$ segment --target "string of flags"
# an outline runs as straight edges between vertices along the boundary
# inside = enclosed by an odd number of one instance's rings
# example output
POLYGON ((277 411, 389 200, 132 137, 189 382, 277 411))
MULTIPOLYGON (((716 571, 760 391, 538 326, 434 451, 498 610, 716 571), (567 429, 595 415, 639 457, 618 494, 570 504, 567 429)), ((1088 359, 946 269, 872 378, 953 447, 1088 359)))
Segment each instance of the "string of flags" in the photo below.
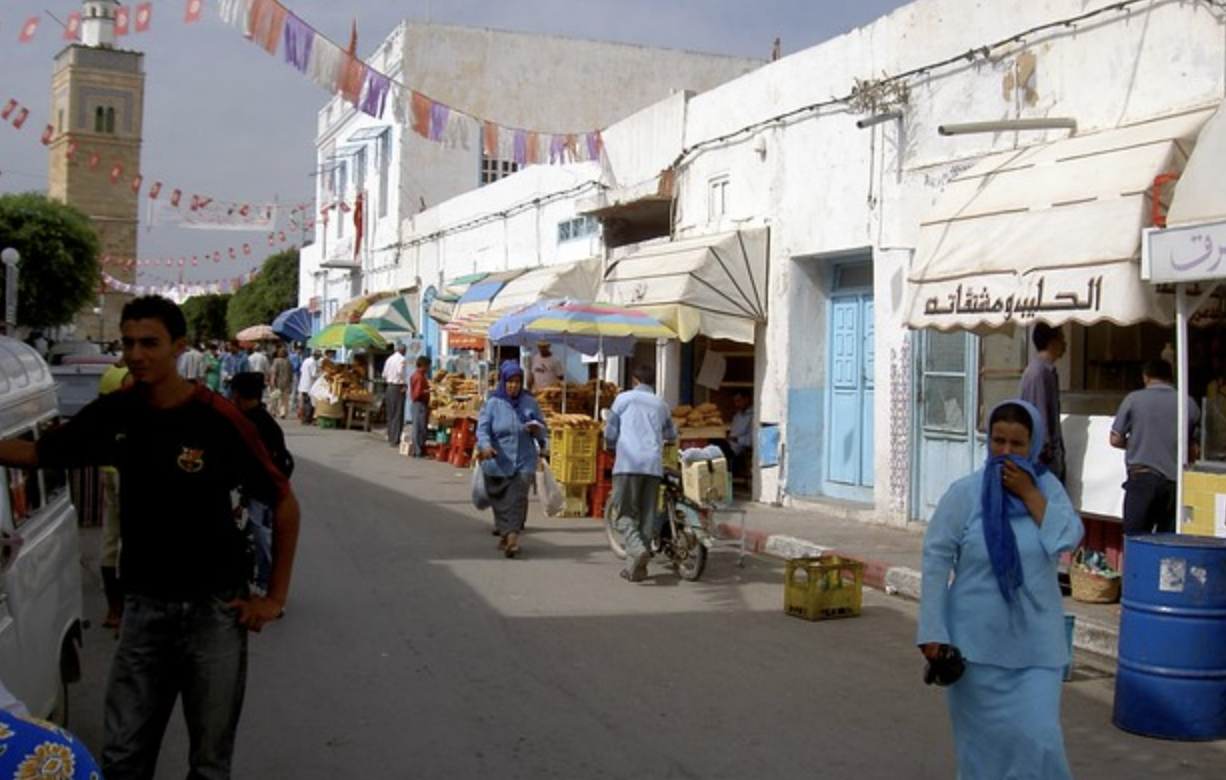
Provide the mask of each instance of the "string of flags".
POLYGON ((554 133, 505 126, 472 115, 427 96, 376 70, 356 56, 356 28, 346 51, 324 36, 276 0, 220 0, 218 9, 221 20, 240 31, 249 40, 275 56, 280 48, 285 62, 334 95, 338 94, 363 112, 382 120, 390 96, 396 121, 426 139, 454 147, 470 148, 470 144, 479 143, 486 157, 509 160, 521 165, 599 160, 604 146, 599 130, 576 133, 554 133))
MULTIPOLYGON (((396 121, 424 138, 454 148, 470 149, 478 143, 487 157, 512 161, 520 165, 600 160, 603 146, 600 130, 569 133, 556 133, 506 126, 474 115, 431 98, 378 71, 356 55, 356 35, 352 36, 348 49, 342 49, 277 0, 217 0, 217 11, 222 21, 240 31, 244 37, 274 56, 279 52, 286 63, 332 94, 338 94, 366 114, 382 119, 390 102, 396 121)), ((114 30, 117 37, 150 31, 153 24, 153 3, 144 1, 133 6, 119 6, 114 30)), ((202 17, 205 0, 185 0, 183 23, 194 24, 202 17)), ((36 36, 42 17, 32 15, 22 25, 17 42, 28 43, 36 36)), ((68 16, 62 35, 67 40, 80 40, 81 14, 76 12, 68 16)))
POLYGON ((188 298, 201 295, 234 293, 257 277, 257 273, 253 272, 232 278, 196 281, 190 282, 174 281, 154 276, 158 283, 152 284, 132 284, 116 278, 104 271, 101 275, 101 285, 104 291, 108 290, 137 296, 150 295, 162 295, 180 303, 188 298))

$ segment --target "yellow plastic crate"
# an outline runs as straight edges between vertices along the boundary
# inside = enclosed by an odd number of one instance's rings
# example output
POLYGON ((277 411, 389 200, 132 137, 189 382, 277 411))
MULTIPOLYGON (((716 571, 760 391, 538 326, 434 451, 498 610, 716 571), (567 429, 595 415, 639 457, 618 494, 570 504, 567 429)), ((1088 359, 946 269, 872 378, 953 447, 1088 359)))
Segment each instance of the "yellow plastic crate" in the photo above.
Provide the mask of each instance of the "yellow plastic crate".
POLYGON ((864 563, 833 555, 792 559, 786 562, 784 604, 786 614, 812 621, 834 618, 859 616, 861 612, 864 563))
POLYGON ((662 459, 663 465, 667 468, 676 469, 680 469, 680 448, 678 443, 665 443, 663 448, 662 459))
POLYGON ((557 480, 564 485, 588 485, 596 482, 596 461, 594 451, 592 456, 584 458, 570 457, 555 452, 551 455, 550 466, 557 480))
POLYGON ((587 484, 577 485, 563 485, 565 497, 565 506, 562 513, 563 517, 585 517, 589 515, 588 498, 588 488, 587 484))
POLYGON ((600 438, 600 430, 596 428, 579 429, 575 428, 560 428, 550 431, 550 447, 552 453, 568 458, 595 458, 600 438))

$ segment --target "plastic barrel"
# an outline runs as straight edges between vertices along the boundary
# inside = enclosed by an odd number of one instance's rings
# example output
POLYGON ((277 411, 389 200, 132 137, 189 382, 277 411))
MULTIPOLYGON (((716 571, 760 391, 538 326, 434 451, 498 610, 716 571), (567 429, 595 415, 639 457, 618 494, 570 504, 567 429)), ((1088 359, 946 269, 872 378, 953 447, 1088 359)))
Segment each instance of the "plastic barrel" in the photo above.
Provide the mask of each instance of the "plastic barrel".
POLYGON ((1185 740, 1226 739, 1226 539, 1170 534, 1126 537, 1113 723, 1123 730, 1147 736, 1185 740))

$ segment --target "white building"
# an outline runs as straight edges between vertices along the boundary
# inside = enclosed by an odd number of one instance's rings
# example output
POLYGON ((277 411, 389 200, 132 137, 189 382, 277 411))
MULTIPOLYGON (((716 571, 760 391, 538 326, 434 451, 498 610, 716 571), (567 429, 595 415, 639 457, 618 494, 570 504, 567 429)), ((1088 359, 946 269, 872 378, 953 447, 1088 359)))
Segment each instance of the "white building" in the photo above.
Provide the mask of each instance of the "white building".
MULTIPOLYGON (((338 96, 320 111, 317 138, 317 218, 313 243, 302 251, 300 299, 327 322, 344 302, 364 292, 417 290, 420 298, 439 281, 437 269, 406 262, 416 244, 401 230, 419 214, 535 162, 587 159, 600 141, 595 134, 618 119, 679 89, 708 89, 761 66, 757 60, 531 34, 406 22, 397 28, 367 61, 370 67, 394 80, 382 118, 363 112, 338 96), (360 215, 361 242, 355 215, 360 215)), ((467 256, 454 258, 460 264, 474 262, 467 256)))
POLYGON ((758 471, 756 498, 795 504, 819 501, 886 523, 926 520, 946 485, 982 462, 982 415, 995 400, 1012 395, 1028 356, 1029 325, 1038 320, 1065 326, 1070 348, 1061 363, 1070 494, 1087 517, 1118 518, 1124 457, 1108 448, 1106 427, 1123 394, 1139 385, 1139 365, 1169 341, 1170 298, 1141 280, 1138 264, 1142 228, 1159 219, 1200 132, 1223 98, 1226 64, 1223 11, 1202 2, 1046 0, 1000 9, 968 0, 920 0, 858 30, 778 61, 701 94, 675 93, 606 129, 603 172, 583 168, 518 174, 504 183, 498 203, 548 202, 529 219, 494 220, 460 239, 455 228, 495 214, 496 203, 476 197, 459 198, 417 216, 404 233, 418 259, 404 264, 444 280, 468 272, 559 261, 552 224, 585 214, 601 220, 605 257, 603 296, 646 307, 683 329, 688 340, 658 350, 664 394, 672 401, 726 401, 731 388, 753 386, 758 423, 778 432, 781 466, 758 471), (707 388, 696 381, 712 352, 722 357, 724 387, 707 388), (730 267, 738 269, 721 284, 708 274, 730 267))

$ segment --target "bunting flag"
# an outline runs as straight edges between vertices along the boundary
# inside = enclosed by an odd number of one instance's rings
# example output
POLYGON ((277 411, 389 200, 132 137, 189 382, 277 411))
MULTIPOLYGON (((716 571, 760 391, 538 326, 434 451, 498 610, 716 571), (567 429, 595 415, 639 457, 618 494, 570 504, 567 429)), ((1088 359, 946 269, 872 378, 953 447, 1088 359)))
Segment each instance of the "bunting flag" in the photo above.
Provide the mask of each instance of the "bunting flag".
POLYGON ((129 34, 130 30, 130 9, 126 6, 121 6, 117 9, 114 24, 114 32, 116 36, 125 36, 129 34))
POLYGON ((284 7, 275 0, 255 0, 249 15, 248 22, 252 41, 263 48, 271 55, 275 54, 280 41, 288 13, 284 7))
POLYGON ((121 163, 115 163, 111 169, 109 179, 111 184, 116 184, 122 175, 123 167, 121 163))
POLYGON ((203 0, 188 0, 185 10, 184 22, 187 24, 198 22, 201 16, 203 8, 203 0))
POLYGON ((63 35, 64 40, 74 41, 79 39, 82 17, 81 12, 73 12, 67 16, 66 22, 64 26, 63 35))
POLYGON ((12 121, 12 126, 17 129, 19 129, 23 126, 29 115, 29 109, 23 106, 20 109, 14 117, 12 121))
POLYGON ((150 189, 148 194, 149 200, 157 200, 163 185, 161 181, 156 181, 150 189))
POLYGON ((152 6, 152 2, 144 2, 136 6, 135 13, 135 30, 138 32, 145 32, 149 30, 151 22, 152 6))
POLYGON ((134 194, 139 194, 143 183, 143 177, 141 174, 137 174, 133 179, 131 185, 131 192, 134 194))
POLYGON ((18 107, 18 103, 15 99, 9 98, 5 104, 3 110, 0 110, 0 119, 7 121, 12 115, 18 107))
POLYGON ((28 43, 34 36, 40 23, 40 16, 34 16, 28 18, 23 25, 18 40, 21 43, 28 43))
POLYGON ((49 146, 54 136, 54 126, 50 124, 47 124, 44 129, 40 139, 41 144, 45 146, 49 146))

